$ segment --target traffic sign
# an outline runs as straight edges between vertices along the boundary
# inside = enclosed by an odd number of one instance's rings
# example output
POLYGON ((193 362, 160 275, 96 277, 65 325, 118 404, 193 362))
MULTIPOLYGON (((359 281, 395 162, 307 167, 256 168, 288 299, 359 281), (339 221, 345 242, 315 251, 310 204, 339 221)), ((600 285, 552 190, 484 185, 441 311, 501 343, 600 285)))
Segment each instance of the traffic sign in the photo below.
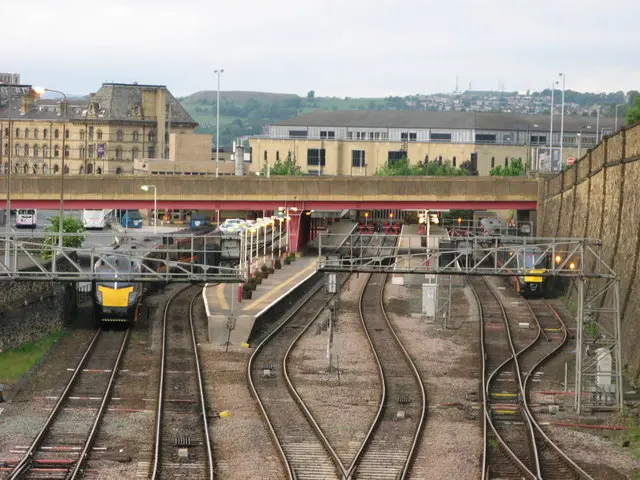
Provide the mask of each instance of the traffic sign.
POLYGON ((573 165, 575 161, 575 158, 573 157, 568 157, 567 160, 567 165, 573 165))

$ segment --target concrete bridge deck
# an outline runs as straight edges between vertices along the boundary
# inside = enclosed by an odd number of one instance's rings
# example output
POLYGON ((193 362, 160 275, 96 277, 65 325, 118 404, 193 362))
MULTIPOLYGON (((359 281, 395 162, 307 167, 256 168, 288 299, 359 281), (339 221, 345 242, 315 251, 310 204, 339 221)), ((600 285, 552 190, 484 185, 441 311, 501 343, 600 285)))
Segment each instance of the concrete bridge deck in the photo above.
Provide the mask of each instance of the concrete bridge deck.
MULTIPOLYGON (((538 199, 538 179, 523 177, 295 177, 283 176, 267 178, 256 176, 232 177, 177 176, 155 175, 146 176, 124 175, 89 176, 85 175, 64 175, 64 195, 66 208, 153 208, 153 191, 147 192, 141 190, 141 185, 155 185, 157 189, 157 208, 210 209, 272 209, 286 205, 304 209, 423 208, 505 209, 535 210, 538 199)), ((60 198, 61 176, 12 175, 11 192, 12 207, 56 208, 60 198)), ((0 199, 7 197, 7 183, 0 180, 0 199)))

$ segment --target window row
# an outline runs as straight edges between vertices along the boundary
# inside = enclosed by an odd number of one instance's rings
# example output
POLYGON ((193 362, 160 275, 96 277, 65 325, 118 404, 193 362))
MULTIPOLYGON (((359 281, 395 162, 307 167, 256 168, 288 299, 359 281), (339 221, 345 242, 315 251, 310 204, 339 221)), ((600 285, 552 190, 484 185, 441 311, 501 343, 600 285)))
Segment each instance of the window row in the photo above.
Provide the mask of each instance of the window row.
MULTIPOLYGON (((35 145, 31 146, 28 144, 21 145, 16 143, 13 150, 15 157, 27 157, 31 156, 37 158, 41 156, 44 158, 50 157, 50 149, 48 145, 35 145)), ((80 159, 91 158, 105 158, 105 147, 101 145, 90 145, 87 147, 82 146, 78 148, 78 155, 80 159)), ((124 159, 124 149, 118 146, 114 151, 114 159, 124 159)), ((155 158, 155 147, 150 145, 147 149, 148 158, 155 158)), ((58 144, 53 147, 53 157, 60 157, 61 148, 58 144)), ((131 149, 131 158, 135 158, 139 157, 140 151, 136 146, 131 149)), ((64 151, 65 158, 70 157, 70 146, 65 144, 64 151)), ((5 142, 3 152, 7 157, 9 153, 9 145, 5 142)))
MULTIPOLYGON (((45 163, 41 165, 37 164, 30 165, 26 163, 22 164, 16 163, 18 164, 13 165, 13 173, 32 174, 36 175, 41 173, 47 175, 51 173, 56 174, 60 173, 60 168, 57 163, 51 167, 45 163)), ((94 174, 94 165, 89 163, 86 166, 82 165, 77 169, 79 174, 94 174)), ((8 174, 8 163, 5 162, 0 173, 4 174, 8 174)), ((102 167, 95 167, 95 174, 101 175, 103 171, 102 167)), ((115 174, 122 174, 124 170, 120 167, 116 167, 115 174)), ((71 170, 68 165, 65 165, 64 170, 65 174, 69 174, 71 170)))
MULTIPOLYGON (((31 132, 29 128, 25 128, 23 132, 20 128, 15 128, 15 138, 23 138, 28 139, 32 137, 36 139, 40 138, 40 134, 39 129, 35 129, 31 132)), ((94 132, 94 127, 88 127, 88 133, 85 133, 85 130, 80 130, 79 135, 79 140, 84 140, 87 134, 89 140, 95 140, 93 139, 102 140, 103 138, 103 133, 101 129, 94 132)), ((155 132, 152 131, 147 133, 147 139, 148 143, 155 143, 155 132)), ((116 131, 116 141, 123 141, 125 137, 125 133, 121 130, 116 131)), ((138 143, 141 135, 135 130, 131 135, 133 143, 138 143)), ((56 128, 53 132, 53 139, 60 139, 60 130, 56 128)), ((49 138, 49 130, 45 128, 42 133, 42 138, 45 139, 49 138)), ((70 130, 66 128, 64 134, 66 139, 70 139, 70 130)), ((5 128, 4 133, 5 137, 9 137, 9 128, 5 128)))

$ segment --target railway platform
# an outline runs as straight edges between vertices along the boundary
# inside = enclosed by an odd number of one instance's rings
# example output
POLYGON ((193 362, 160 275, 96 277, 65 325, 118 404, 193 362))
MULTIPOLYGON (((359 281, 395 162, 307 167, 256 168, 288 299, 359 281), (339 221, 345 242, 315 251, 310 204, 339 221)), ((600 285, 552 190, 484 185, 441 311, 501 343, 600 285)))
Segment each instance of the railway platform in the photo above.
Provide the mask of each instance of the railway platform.
MULTIPOLYGON (((247 342, 258 318, 263 315, 297 288, 317 273, 317 255, 310 254, 297 257, 290 265, 283 265, 261 283, 253 293, 252 298, 247 300, 241 300, 239 293, 240 285, 227 283, 217 284, 210 284, 204 287, 202 294, 208 321, 209 342, 215 345, 230 345, 239 346, 247 342)), ((355 229, 356 224, 346 220, 332 224, 330 241, 338 244, 355 229)))

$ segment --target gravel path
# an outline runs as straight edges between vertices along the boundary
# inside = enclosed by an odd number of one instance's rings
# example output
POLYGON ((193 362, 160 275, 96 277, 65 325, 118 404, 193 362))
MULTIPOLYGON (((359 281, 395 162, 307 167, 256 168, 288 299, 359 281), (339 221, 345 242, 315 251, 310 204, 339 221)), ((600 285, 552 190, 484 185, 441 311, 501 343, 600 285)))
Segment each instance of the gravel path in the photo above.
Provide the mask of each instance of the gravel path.
POLYGON ((299 394, 314 416, 344 465, 348 468, 358 450, 375 417, 380 396, 380 385, 374 358, 362 327, 358 311, 359 293, 363 287, 367 276, 363 275, 358 278, 353 274, 342 289, 338 305, 338 316, 334 333, 333 348, 333 368, 329 371, 327 358, 328 330, 320 328, 320 323, 316 322, 298 343, 289 358, 289 375, 299 394))
POLYGON ((442 330, 442 323, 427 323, 420 318, 421 306, 421 285, 393 285, 388 283, 384 295, 388 315, 405 347, 412 357, 425 383, 429 407, 426 424, 409 477, 413 479, 445 480, 478 478, 480 474, 479 466, 482 450, 482 435, 477 418, 479 412, 475 397, 479 384, 479 371, 477 357, 477 317, 468 302, 468 294, 460 287, 454 287, 451 324, 456 326, 457 330, 442 330))

